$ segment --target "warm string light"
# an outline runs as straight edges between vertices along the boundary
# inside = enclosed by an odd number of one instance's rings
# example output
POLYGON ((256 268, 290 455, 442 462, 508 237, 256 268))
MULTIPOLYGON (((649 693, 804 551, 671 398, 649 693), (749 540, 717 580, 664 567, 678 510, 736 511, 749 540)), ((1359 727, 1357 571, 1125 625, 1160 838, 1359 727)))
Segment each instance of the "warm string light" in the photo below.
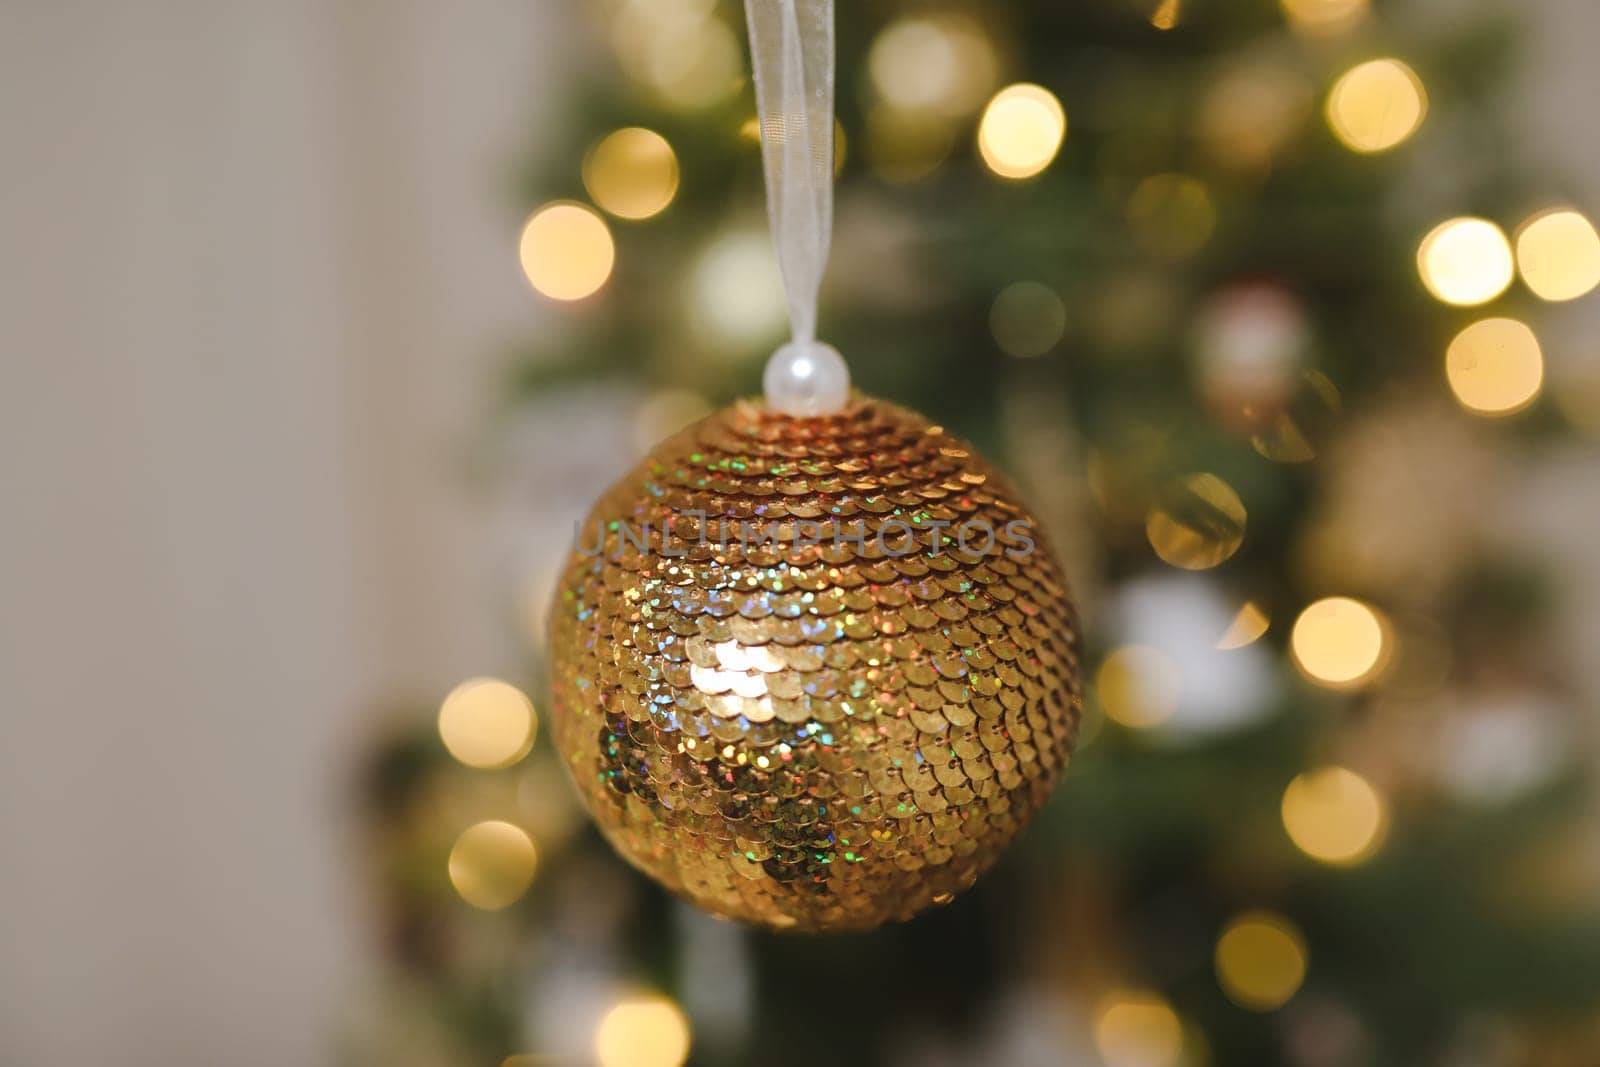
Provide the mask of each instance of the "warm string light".
POLYGON ((675 1002, 664 996, 652 993, 627 997, 608 1010, 597 1027, 594 1042, 595 1055, 600 1067, 680 1067, 686 1061, 691 1045, 691 1033, 688 1019, 675 1002))
POLYGON ((1095 689, 1106 717, 1130 729, 1152 729, 1165 723, 1177 709, 1182 696, 1182 675, 1180 667, 1166 654, 1156 649, 1140 645, 1125 645, 1107 654, 1096 675, 1095 689))
POLYGON ((459 836, 448 857, 448 872, 451 883, 463 900, 477 908, 492 911, 504 909, 520 899, 532 882, 537 864, 537 854, 531 838, 521 828, 503 821, 491 820, 472 825, 459 836))
POLYGON ((1096 1006, 1093 1030, 1095 1045, 1107 1067, 1178 1067, 1183 1057, 1184 1039, 1182 1022, 1166 999, 1154 992, 1130 990, 1108 993, 1096 1006))
POLYGON ((1569 301, 1587 294, 1600 285, 1600 235, 1587 217, 1572 209, 1553 209, 1537 215, 1525 222, 1516 234, 1516 261, 1525 284, 1541 299, 1554 302, 1569 301))
POLYGON ((1296 926, 1284 917, 1268 912, 1252 912, 1240 916, 1231 921, 1220 936, 1214 952, 1214 965, 1219 984, 1231 1001, 1249 1010, 1267 1013, 1280 1008, 1298 992, 1306 977, 1308 956, 1304 938, 1296 926))
POLYGON ((1370 858, 1381 847, 1388 825, 1387 805, 1373 785, 1360 775, 1346 768, 1334 766, 1306 772, 1295 778, 1284 791, 1281 808, 1282 820, 1292 842, 1309 857, 1332 866, 1353 866, 1370 858))
POLYGON ((1392 149, 1411 137, 1421 125, 1427 113, 1427 97, 1422 81, 1409 66, 1397 59, 1383 58, 1360 64, 1347 72, 1336 81, 1327 99, 1326 116, 1330 127, 1339 140, 1352 150, 1362 153, 1377 153, 1392 149))
POLYGON ((1280 0, 1283 10, 1290 23, 1296 30, 1315 35, 1329 35, 1341 32, 1352 27, 1367 16, 1371 0, 1280 0))
POLYGON ((1485 416, 1506 416, 1526 408, 1538 396, 1543 378, 1543 357, 1537 337, 1526 324, 1510 318, 1491 318, 1471 324, 1461 331, 1450 344, 1446 356, 1446 373, 1449 386, 1459 402, 1470 411, 1485 416))
POLYGON ((1482 305, 1498 297, 1511 285, 1514 273, 1512 250, 1504 232, 1492 222, 1479 218, 1464 217, 1449 220, 1439 225, 1422 240, 1418 253, 1418 269, 1424 284, 1435 297, 1445 303, 1460 306, 1482 305))
POLYGON ((589 195, 600 208, 617 217, 632 220, 647 219, 663 211, 673 200, 679 185, 679 168, 676 156, 668 142, 654 131, 638 127, 631 127, 615 131, 597 143, 586 156, 582 168, 582 178, 589 195))
POLYGON ((482 769, 493 769, 511 766, 525 757, 534 743, 537 721, 532 703, 520 690, 506 682, 491 678, 475 678, 459 684, 442 702, 438 717, 438 728, 442 741, 453 757, 467 766, 482 769))
POLYGON ((610 277, 615 261, 615 248, 609 229, 599 215, 587 206, 571 202, 555 202, 539 208, 524 226, 520 241, 520 257, 523 270, 531 285, 543 295, 561 301, 580 300, 597 292, 610 277))
POLYGON ((1031 358, 1043 355, 1055 347, 1064 334, 1067 322, 1065 305, 1056 290, 1037 282, 1024 281, 1012 284, 998 294, 991 308, 990 321, 991 331, 1000 349, 1015 358, 1031 358))
POLYGON ((1340 689, 1355 688, 1372 679, 1385 664, 1388 652, 1387 626, 1376 610, 1364 602, 1348 597, 1330 597, 1318 601, 1305 608, 1295 622, 1290 635, 1290 648, 1297 665, 1309 679, 1325 687, 1340 689))
POLYGON ((980 122, 978 140, 980 155, 991 171, 1002 178, 1021 180, 1031 178, 1043 172, 1056 157, 1067 131, 1067 117, 1061 102, 1048 90, 1036 84, 1019 83, 1003 88, 989 103, 980 122))

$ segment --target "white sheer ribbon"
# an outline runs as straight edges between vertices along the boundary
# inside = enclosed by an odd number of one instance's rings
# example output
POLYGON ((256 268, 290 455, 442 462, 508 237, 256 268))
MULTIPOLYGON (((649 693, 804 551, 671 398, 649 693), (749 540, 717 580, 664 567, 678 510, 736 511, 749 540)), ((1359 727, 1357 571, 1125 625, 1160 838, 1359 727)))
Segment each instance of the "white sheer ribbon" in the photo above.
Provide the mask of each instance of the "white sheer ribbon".
POLYGON ((794 345, 808 347, 815 339, 818 295, 830 248, 833 215, 835 34, 834 0, 745 0, 761 133, 769 221, 784 283, 794 345))

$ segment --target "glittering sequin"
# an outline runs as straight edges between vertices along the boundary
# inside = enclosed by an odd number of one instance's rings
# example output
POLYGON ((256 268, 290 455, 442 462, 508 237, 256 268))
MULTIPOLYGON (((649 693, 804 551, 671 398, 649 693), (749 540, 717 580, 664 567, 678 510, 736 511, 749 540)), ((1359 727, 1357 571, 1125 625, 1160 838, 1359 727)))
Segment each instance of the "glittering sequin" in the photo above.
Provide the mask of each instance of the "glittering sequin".
POLYGON ((555 744, 604 833, 625 859, 712 913, 777 928, 815 931, 869 928, 948 901, 975 881, 1048 797, 1071 752, 1081 706, 1077 625, 1062 575, 1017 494, 966 445, 904 409, 865 399, 837 417, 793 420, 741 402, 672 437, 602 497, 581 529, 551 612, 555 744))

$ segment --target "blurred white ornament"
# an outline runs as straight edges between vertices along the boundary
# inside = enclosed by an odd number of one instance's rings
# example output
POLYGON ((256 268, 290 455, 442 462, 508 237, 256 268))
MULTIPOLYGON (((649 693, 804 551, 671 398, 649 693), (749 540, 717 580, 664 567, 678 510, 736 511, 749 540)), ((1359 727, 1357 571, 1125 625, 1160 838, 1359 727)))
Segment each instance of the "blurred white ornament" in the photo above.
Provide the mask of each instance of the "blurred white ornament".
POLYGON ((1225 289, 1212 297, 1201 311, 1195 327, 1196 374, 1202 395, 1216 416, 1233 425, 1247 425, 1254 416, 1283 407, 1297 386, 1308 361, 1313 338, 1299 301, 1283 287, 1266 284, 1248 284, 1225 289))
POLYGON ((1117 594, 1110 613, 1112 631, 1120 642, 1160 654, 1146 659, 1171 676, 1152 680, 1171 691, 1166 716, 1150 728, 1152 737, 1181 742, 1239 730, 1263 719, 1279 689, 1270 656, 1258 644, 1227 650, 1217 648, 1218 636, 1227 631, 1236 612, 1235 603, 1222 593, 1215 581, 1198 573, 1140 578, 1124 586, 1117 594))
POLYGON ((770 358, 764 371, 763 384, 766 401, 769 407, 784 414, 800 417, 834 414, 843 409, 849 400, 850 378, 848 368, 839 352, 829 344, 812 341, 804 343, 785 343, 770 358))
POLYGON ((765 230, 749 226, 719 235, 702 253, 689 280, 694 318, 714 338, 736 348, 745 348, 777 337, 787 324, 787 302, 776 258, 765 230))
POLYGON ((1461 801, 1488 806, 1507 804, 1547 783, 1571 762, 1574 740, 1569 720, 1560 709, 1537 694, 1506 694, 1452 711, 1441 725, 1441 734, 1436 743, 1437 773, 1442 785, 1461 801))

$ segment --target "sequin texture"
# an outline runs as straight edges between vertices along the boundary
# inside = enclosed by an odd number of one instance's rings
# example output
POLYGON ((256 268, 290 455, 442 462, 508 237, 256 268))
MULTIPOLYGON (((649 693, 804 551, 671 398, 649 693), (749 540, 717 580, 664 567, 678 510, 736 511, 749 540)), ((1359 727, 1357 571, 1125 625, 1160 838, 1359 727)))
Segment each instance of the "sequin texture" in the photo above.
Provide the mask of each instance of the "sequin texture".
POLYGON ((1078 625, 1058 566, 1015 491, 965 444, 905 409, 863 398, 836 417, 796 419, 774 414, 755 402, 738 403, 673 436, 603 495, 582 527, 551 611, 553 726, 556 743, 602 831, 621 855, 669 888, 713 913, 770 927, 811 931, 866 929, 948 901, 978 879, 1046 800, 1070 756, 1081 708, 1078 625))

